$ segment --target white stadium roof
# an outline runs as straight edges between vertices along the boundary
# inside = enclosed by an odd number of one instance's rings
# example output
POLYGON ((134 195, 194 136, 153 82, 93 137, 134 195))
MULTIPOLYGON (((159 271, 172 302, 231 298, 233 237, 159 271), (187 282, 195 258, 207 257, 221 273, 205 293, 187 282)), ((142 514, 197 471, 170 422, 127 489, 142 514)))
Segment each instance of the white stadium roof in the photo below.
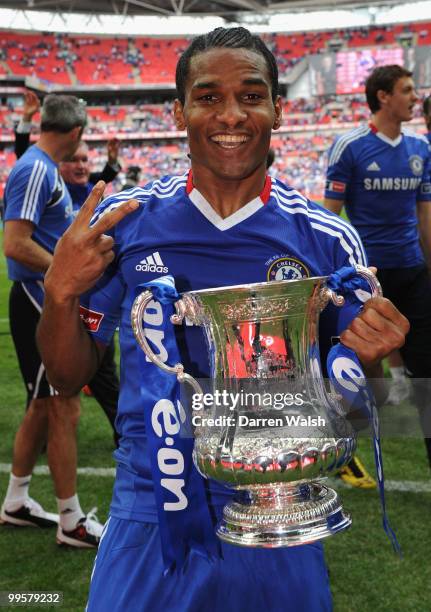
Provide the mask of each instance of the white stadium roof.
POLYGON ((431 0, 414 0, 403 4, 396 0, 0 0, 0 29, 27 30, 129 36, 179 36, 200 34, 222 25, 233 24, 244 25, 254 32, 287 32, 338 29, 424 20, 431 21, 431 0))
POLYGON ((236 17, 241 13, 266 14, 273 12, 289 12, 293 10, 317 10, 356 7, 366 7, 370 5, 386 6, 399 4, 398 0, 378 0, 374 1, 360 0, 199 0, 90 0, 26 0, 0 0, 0 7, 14 9, 30 11, 71 12, 98 14, 115 14, 119 16, 157 15, 162 16, 202 16, 215 15, 229 19, 236 17))

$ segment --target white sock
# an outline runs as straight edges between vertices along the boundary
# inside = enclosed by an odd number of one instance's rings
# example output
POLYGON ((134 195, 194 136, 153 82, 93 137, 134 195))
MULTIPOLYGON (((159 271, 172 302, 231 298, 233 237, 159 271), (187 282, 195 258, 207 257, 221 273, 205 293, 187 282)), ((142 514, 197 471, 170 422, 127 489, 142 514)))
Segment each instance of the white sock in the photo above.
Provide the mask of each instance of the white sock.
POLYGON ((389 367, 392 379, 397 380, 399 380, 405 378, 405 371, 404 366, 399 366, 395 367, 389 367))
POLYGON ((5 510, 12 511, 19 509, 29 497, 29 493, 28 492, 32 474, 22 477, 17 477, 11 472, 8 487, 4 502, 5 510))
POLYGON ((58 510, 60 519, 60 524, 63 530, 70 531, 75 528, 79 520, 85 516, 85 515, 80 506, 78 495, 77 494, 67 499, 57 499, 58 510))

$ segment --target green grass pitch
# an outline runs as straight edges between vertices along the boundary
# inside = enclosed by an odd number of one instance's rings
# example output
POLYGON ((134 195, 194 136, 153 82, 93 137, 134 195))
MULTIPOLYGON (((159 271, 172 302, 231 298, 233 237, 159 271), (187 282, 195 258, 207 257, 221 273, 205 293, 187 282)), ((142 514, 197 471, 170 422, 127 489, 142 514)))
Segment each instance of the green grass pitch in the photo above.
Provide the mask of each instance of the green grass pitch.
MULTIPOLYGON (((387 491, 388 513, 403 550, 402 560, 394 554, 381 526, 380 504, 377 492, 340 488, 345 509, 353 516, 353 526, 348 531, 326 540, 325 548, 336 612, 429 612, 431 608, 431 528, 430 523, 431 493, 387 491)), ((66 550, 55 546, 55 531, 0 527, 0 591, 27 590, 63 591, 64 595, 62 610, 74 612, 84 610, 95 552, 83 550, 66 550)), ((24 410, 24 392, 9 332, 7 309, 8 287, 4 258, 0 255, 0 465, 11 463, 13 439, 24 410)), ((90 398, 83 398, 79 438, 79 466, 112 467, 113 444, 109 425, 100 407, 90 398)), ((386 480, 430 482, 430 471, 426 462, 423 442, 420 438, 384 439, 383 445, 386 480)), ((97 505, 100 520, 107 518, 113 481, 111 477, 79 476, 78 487, 82 507, 87 510, 97 505)), ((52 483, 47 475, 33 475, 31 494, 49 510, 56 511, 52 483)), ((360 455, 369 468, 374 469, 370 440, 360 440, 360 455)), ((4 470, 0 474, 0 500, 5 494, 8 477, 4 470)), ((42 455, 39 464, 46 465, 46 457, 42 455)), ((286 612, 294 612, 286 605, 286 612)))

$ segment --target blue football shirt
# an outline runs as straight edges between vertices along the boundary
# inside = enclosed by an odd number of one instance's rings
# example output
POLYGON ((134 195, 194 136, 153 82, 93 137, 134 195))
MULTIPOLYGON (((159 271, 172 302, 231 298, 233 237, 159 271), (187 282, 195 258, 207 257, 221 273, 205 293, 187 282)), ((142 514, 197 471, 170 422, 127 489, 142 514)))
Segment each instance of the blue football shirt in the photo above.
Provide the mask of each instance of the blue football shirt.
POLYGON ((391 140, 370 125, 353 130, 336 140, 329 152, 325 197, 344 201, 349 219, 358 231, 365 247, 370 264, 382 268, 412 267, 423 263, 424 259, 420 246, 417 226, 416 203, 420 201, 431 201, 431 163, 430 146, 426 138, 405 128, 397 139, 391 140))
MULTIPOLYGON (((73 221, 73 212, 72 201, 56 164, 47 154, 35 145, 32 145, 17 162, 8 178, 4 194, 5 210, 5 221, 14 220, 22 220, 29 221, 34 224, 33 240, 46 250, 52 253, 58 240, 73 221)), ((7 258, 8 273, 11 280, 18 281, 39 280, 43 279, 43 274, 29 269, 11 258, 7 258)))
MULTIPOLYGON (((156 522, 156 513, 140 393, 140 378, 136 343, 130 323, 130 314, 136 286, 166 274, 174 276, 178 292, 238 284, 326 275, 345 265, 366 264, 366 257, 356 230, 337 216, 327 211, 276 179, 266 178, 265 187, 260 195, 227 218, 221 218, 193 185, 190 172, 189 176, 165 177, 143 188, 137 188, 109 197, 100 205, 95 218, 133 197, 140 201, 140 207, 121 221, 113 230, 116 258, 97 285, 81 299, 81 316, 95 339, 108 343, 118 324, 120 325, 121 385, 116 425, 122 437, 120 449, 116 453, 118 467, 111 512, 114 517, 156 522)), ((209 376, 208 352, 201 327, 183 326, 179 328, 181 357, 187 372, 197 377, 209 376)), ((221 497, 231 495, 227 489, 216 487, 221 497)), ((163 338, 159 338, 157 348, 163 352, 163 338)))

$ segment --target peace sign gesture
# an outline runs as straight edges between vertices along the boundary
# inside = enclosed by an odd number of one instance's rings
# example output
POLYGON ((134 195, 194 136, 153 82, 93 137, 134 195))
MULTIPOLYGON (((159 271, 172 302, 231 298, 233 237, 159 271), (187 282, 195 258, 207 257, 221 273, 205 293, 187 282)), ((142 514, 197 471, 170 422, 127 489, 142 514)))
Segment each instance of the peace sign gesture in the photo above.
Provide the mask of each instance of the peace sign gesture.
POLYGON ((90 222, 103 194, 105 186, 104 181, 99 181, 95 186, 81 208, 74 221, 56 245, 52 262, 45 276, 45 289, 55 300, 60 302, 75 298, 92 287, 110 263, 114 258, 113 248, 114 244, 113 238, 105 234, 128 214, 137 209, 139 205, 138 200, 130 200, 107 212, 90 227, 90 222))

